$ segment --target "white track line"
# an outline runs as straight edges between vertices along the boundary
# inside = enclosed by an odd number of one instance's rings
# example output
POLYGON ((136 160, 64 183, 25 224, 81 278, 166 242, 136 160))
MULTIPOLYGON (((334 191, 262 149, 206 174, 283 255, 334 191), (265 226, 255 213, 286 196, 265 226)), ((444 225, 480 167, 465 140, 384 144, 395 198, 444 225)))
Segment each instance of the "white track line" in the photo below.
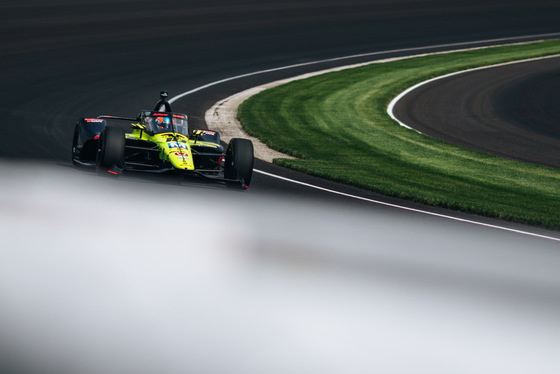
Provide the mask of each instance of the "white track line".
POLYGON ((508 62, 485 66, 481 67, 473 68, 444 75, 427 80, 413 86, 407 89, 394 98, 390 103, 387 109, 387 113, 389 114, 391 118, 404 127, 411 130, 418 131, 410 126, 400 121, 394 114, 394 108, 398 101, 399 101, 405 96, 409 93, 420 87, 435 81, 448 78, 453 76, 470 72, 488 69, 498 67, 522 63, 541 60, 560 57, 560 55, 556 54, 558 55, 553 55, 522 60, 508 62))
MULTIPOLYGON (((465 46, 486 43, 492 43, 509 42, 522 39, 532 39, 556 36, 560 36, 560 33, 550 33, 523 37, 503 38, 486 40, 471 42, 453 43, 421 47, 399 49, 347 56, 280 67, 248 73, 227 78, 206 84, 180 94, 168 100, 170 104, 184 97, 207 88, 238 79, 244 78, 261 74, 317 64, 346 60, 363 57, 370 57, 390 53, 395 53, 410 52, 435 48, 444 48, 465 46)), ((525 231, 460 218, 417 209, 362 197, 333 190, 280 176, 259 170, 254 169, 255 172, 274 178, 330 193, 368 202, 381 205, 447 219, 500 230, 555 241, 560 242, 560 238, 553 237, 525 231)))
POLYGON ((334 194, 381 205, 399 209, 428 215, 447 219, 476 225, 526 235, 560 242, 560 238, 553 237, 530 232, 510 228, 456 217, 418 209, 408 207, 372 199, 354 195, 326 188, 303 182, 291 179, 255 169, 254 171, 261 174, 288 182, 334 194))
POLYGON ((171 103, 193 93, 227 82, 239 79, 262 74, 290 69, 300 67, 307 66, 329 62, 333 62, 365 57, 371 57, 384 54, 393 53, 411 52, 435 48, 444 48, 457 47, 488 43, 497 43, 517 41, 523 39, 531 39, 552 37, 556 36, 560 36, 560 33, 551 33, 547 34, 540 34, 531 36, 521 37, 500 38, 470 42, 452 43, 420 47, 398 49, 360 54, 321 60, 297 64, 263 70, 235 76, 209 83, 178 95, 168 100, 171 103))

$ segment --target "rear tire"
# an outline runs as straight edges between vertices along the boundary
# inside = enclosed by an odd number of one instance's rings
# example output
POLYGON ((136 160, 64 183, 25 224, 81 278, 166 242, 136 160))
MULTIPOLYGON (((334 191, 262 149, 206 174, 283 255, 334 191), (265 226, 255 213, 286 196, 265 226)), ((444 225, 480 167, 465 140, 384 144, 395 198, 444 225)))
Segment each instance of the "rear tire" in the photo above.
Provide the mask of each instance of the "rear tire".
POLYGON ((79 135, 80 125, 78 122, 75 127, 72 144, 71 158, 73 165, 73 166, 78 168, 80 165, 75 160, 79 158, 78 145, 79 135))
MULTIPOLYGON (((226 151, 224 175, 226 179, 231 179, 238 180, 242 184, 242 188, 247 188, 251 182, 253 170, 254 156, 253 145, 251 141, 246 139, 234 138, 229 143, 226 151)), ((228 183, 233 185, 233 182, 228 183)))
POLYGON ((113 174, 120 174, 120 172, 124 166, 124 161, 125 135, 123 129, 116 127, 105 127, 101 133, 99 139, 96 161, 97 171, 101 173, 109 171, 113 174))

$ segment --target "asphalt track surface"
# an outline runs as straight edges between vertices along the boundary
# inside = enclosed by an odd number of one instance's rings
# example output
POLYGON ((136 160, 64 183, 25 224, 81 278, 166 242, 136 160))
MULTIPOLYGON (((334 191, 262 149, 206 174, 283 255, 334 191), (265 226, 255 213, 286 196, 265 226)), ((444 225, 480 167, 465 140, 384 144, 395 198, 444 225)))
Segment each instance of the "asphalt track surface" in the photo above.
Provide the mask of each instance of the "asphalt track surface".
MULTIPOLYGON (((72 130, 77 118, 102 114, 133 116, 141 109, 151 108, 160 89, 166 89, 173 96, 221 79, 273 68, 354 55, 377 52, 376 59, 453 48, 448 44, 484 41, 463 46, 495 44, 488 40, 558 32, 557 23, 560 5, 553 1, 526 2, 514 1, 451 3, 444 1, 292 1, 269 2, 249 1, 233 4, 223 1, 167 1, 156 3, 145 1, 59 1, 46 3, 37 1, 7 1, 0 4, 1 30, 0 48, 2 135, 0 142, 0 157, 10 160, 16 159, 68 165, 72 130)), ((235 80, 194 93, 177 102, 172 109, 189 114, 191 127, 204 127, 204 111, 218 100, 255 85, 319 69, 371 60, 372 55, 352 59, 313 64, 235 80)), ((346 198, 283 182, 256 174, 251 187, 252 193, 292 195, 354 203, 346 198)), ((416 207, 412 204, 312 178, 257 161, 256 169, 353 194, 416 207)))
POLYGON ((552 58, 468 72, 432 82, 415 89, 403 97, 394 107, 395 116, 402 122, 427 135, 468 148, 502 157, 553 167, 560 168, 560 107, 558 103, 558 87, 560 83, 560 58, 552 58))
MULTIPOLYGON (((141 109, 152 108, 161 88, 173 96, 229 77, 300 63, 374 52, 378 58, 449 49, 454 44, 559 32, 560 4, 556 1, 344 1, 173 1, 94 0, 10 1, 0 2, 0 107, 2 136, 0 142, 3 176, 0 278, 1 311, 0 369, 35 358, 40 365, 34 372, 59 371, 53 361, 78 359, 93 367, 80 371, 69 365, 66 372, 178 372, 416 372, 423 368, 430 372, 514 372, 557 372, 558 307, 557 242, 454 222, 321 191, 257 173, 248 192, 230 191, 205 184, 188 183, 184 189, 173 188, 167 179, 131 178, 109 181, 72 169, 69 158, 72 130, 77 118, 102 114, 133 116, 141 109), (214 210, 199 204, 197 235, 165 246, 155 233, 172 238, 170 229, 196 221, 188 214, 170 216, 172 212, 188 212, 205 194, 216 192, 214 210), (127 199, 145 200, 147 190, 159 203, 147 209, 138 203, 104 216, 102 207, 112 207, 127 199), (138 236, 139 219, 149 220, 152 229, 138 236), (210 235, 228 245, 207 246, 210 235), (349 362, 370 364, 375 370, 349 366, 349 362), (319 202, 322 222, 310 214, 319 202), (245 247, 255 233, 256 251, 245 247), (284 215, 270 215, 269 206, 284 215), (236 224, 240 215, 247 225, 236 224)), ((204 112, 217 101, 249 87, 305 72, 372 59, 368 56, 250 76, 196 92, 175 103, 174 110, 188 113, 193 127, 203 127, 204 112)), ((257 161, 256 168, 276 175, 409 208, 423 207, 313 178, 257 161)), ((536 92, 550 91, 550 69, 527 78, 536 92)), ((515 99, 528 95, 525 84, 515 84, 515 99)), ((530 228, 532 232, 558 237, 558 233, 530 228)), ((473 219, 447 211, 430 211, 473 219)), ((475 218, 493 225, 504 223, 475 218)), ((462 46, 489 45, 486 41, 462 46)), ((507 227, 529 230, 519 224, 507 227)))
MULTIPOLYGON (((102 114, 134 116, 139 110, 152 107, 160 90, 165 88, 173 96, 227 78, 273 68, 360 54, 379 53, 372 58, 391 57, 461 47, 493 44, 492 40, 558 32, 560 5, 555 1, 478 1, 465 3, 441 1, 249 1, 232 4, 226 1, 69 1, 5 1, 0 4, 0 48, 1 120, 0 157, 9 162, 18 161, 38 162, 63 168, 70 166, 69 155, 73 127, 77 118, 102 114), (468 43, 477 40, 489 42, 468 43)), ((482 144, 495 150, 512 149, 509 144, 499 145, 527 129, 526 111, 544 103, 550 108, 556 96, 547 94, 554 88, 555 74, 554 66, 543 67, 543 72, 534 68, 520 81, 508 80, 498 100, 490 89, 473 93, 475 85, 471 87, 472 101, 488 103, 483 95, 494 95, 488 105, 498 104, 500 115, 507 115, 507 120, 497 119, 495 124, 503 127, 482 144), (531 106, 518 106, 512 103, 520 101, 531 106)), ((189 113, 191 127, 204 127, 204 112, 218 100, 255 85, 319 69, 371 60, 372 55, 350 59, 312 64, 231 81, 199 91, 180 100, 174 106, 174 110, 189 113)), ((296 197, 363 207, 363 201, 291 183, 256 173, 249 193, 287 198, 296 197)), ((361 197, 468 219, 473 217, 409 203, 310 177, 258 161, 254 167, 269 173, 361 197)), ((413 112, 420 124, 427 115, 435 115, 441 111, 418 109, 413 112)), ((542 115, 551 111, 541 109, 538 113, 544 127, 555 119, 542 115)), ((513 152, 523 159, 531 159, 531 152, 525 148, 513 152)), ((547 142, 554 141, 558 133, 548 127, 547 142)), ((449 125, 449 120, 429 117, 431 123, 449 125)), ((445 101, 464 95, 459 91, 456 95, 445 95, 445 101)), ((430 100, 443 100, 436 90, 430 100)), ((475 218, 490 224, 503 224, 493 220, 475 218)), ((544 129, 537 130, 541 140, 544 129)), ((473 119, 471 113, 461 118, 473 119)), ((517 224, 508 227, 525 229, 517 224)), ((512 67, 516 77, 518 67, 512 67)))

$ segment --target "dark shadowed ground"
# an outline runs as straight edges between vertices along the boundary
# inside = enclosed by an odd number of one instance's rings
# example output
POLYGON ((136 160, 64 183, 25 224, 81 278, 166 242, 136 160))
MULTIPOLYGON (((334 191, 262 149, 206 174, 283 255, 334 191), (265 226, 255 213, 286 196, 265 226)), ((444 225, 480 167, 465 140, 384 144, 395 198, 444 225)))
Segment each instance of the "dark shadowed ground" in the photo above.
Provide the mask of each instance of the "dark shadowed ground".
MULTIPOLYGON (((396 0, 298 1, 135 1, 131 0, 69 1, 8 1, 0 3, 0 108, 1 120, 0 157, 33 158, 67 161, 72 129, 77 118, 101 114, 135 115, 139 109, 152 107, 160 89, 168 89, 172 95, 221 78, 256 70, 323 58, 390 49, 551 32, 558 31, 560 4, 556 1, 473 1, 465 2, 396 0)), ((190 114, 192 124, 201 126, 204 111, 219 98, 235 91, 236 87, 224 87, 180 102, 180 110, 190 114)))

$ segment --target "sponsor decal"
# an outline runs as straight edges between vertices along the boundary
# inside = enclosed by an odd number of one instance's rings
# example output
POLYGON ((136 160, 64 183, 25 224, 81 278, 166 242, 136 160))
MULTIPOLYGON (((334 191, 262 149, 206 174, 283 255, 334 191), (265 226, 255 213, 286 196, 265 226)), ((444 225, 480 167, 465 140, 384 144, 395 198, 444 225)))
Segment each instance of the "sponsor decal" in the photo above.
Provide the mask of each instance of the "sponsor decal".
POLYGON ((176 118, 184 119, 185 117, 181 115, 173 114, 173 117, 176 118))
POLYGON ((91 118, 85 118, 85 121, 89 123, 101 123, 105 121, 103 119, 91 118))
POLYGON ((197 130, 193 131, 194 134, 199 136, 203 136, 207 135, 214 136, 216 135, 216 132, 207 130, 197 130))
POLYGON ((179 156, 187 158, 189 156, 188 153, 182 152, 175 152, 174 154, 175 156, 179 156))
POLYGON ((188 149, 188 147, 185 143, 181 142, 169 142, 167 144, 170 149, 178 148, 183 149, 188 149))
POLYGON ((169 115, 165 113, 153 113, 153 116, 161 116, 166 117, 169 115))

